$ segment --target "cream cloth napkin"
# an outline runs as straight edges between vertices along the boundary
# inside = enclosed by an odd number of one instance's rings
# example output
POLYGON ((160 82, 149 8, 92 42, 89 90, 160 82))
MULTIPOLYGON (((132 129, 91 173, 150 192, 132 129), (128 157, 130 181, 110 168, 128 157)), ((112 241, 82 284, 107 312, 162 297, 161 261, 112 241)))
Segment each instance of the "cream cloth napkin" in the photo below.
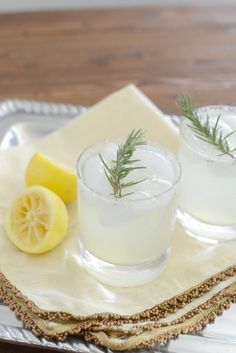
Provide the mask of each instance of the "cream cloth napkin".
MULTIPOLYGON (((133 129, 144 128, 148 140, 162 144, 176 153, 178 142, 178 131, 161 111, 134 86, 130 85, 105 99, 71 122, 67 126, 48 136, 31 144, 5 151, 0 151, 0 270, 2 274, 0 278, 0 294, 18 313, 25 322, 34 329, 35 333, 64 338, 68 332, 77 334, 81 331, 87 338, 116 349, 127 349, 136 347, 149 346, 157 341, 156 337, 160 334, 162 338, 174 337, 177 333, 184 332, 184 328, 175 329, 170 336, 155 326, 162 325, 166 328, 166 323, 158 320, 169 315, 169 322, 184 317, 183 322, 195 315, 209 313, 209 305, 197 310, 194 315, 186 316, 186 314, 208 301, 217 294, 221 301, 221 305, 217 310, 211 306, 211 318, 230 302, 234 300, 236 271, 235 267, 236 249, 236 242, 219 245, 207 245, 189 237, 177 226, 172 242, 172 252, 165 271, 155 280, 149 284, 133 288, 117 288, 104 285, 94 279, 83 269, 79 256, 77 212, 76 202, 68 205, 70 220, 69 230, 64 242, 51 252, 38 256, 27 255, 17 250, 7 239, 4 229, 5 212, 13 198, 24 189, 24 171, 28 161, 35 151, 40 151, 57 161, 74 168, 79 154, 89 145, 110 138, 124 137, 133 129), (129 338, 127 347, 116 337, 119 330, 123 335, 125 331, 129 338), (138 333, 147 335, 137 341, 138 333), (226 294, 220 298, 226 287, 231 289, 226 289, 226 294), (181 296, 186 290, 188 294, 181 296), (167 304, 160 304, 168 300, 167 304), (114 339, 113 332, 117 332, 114 339), (109 316, 102 313, 111 313, 109 316), (173 300, 174 296, 180 296, 173 300), (136 337, 132 336, 135 331, 136 337)), ((196 324, 200 319, 194 323, 189 321, 187 333, 191 327, 196 329, 196 324)))

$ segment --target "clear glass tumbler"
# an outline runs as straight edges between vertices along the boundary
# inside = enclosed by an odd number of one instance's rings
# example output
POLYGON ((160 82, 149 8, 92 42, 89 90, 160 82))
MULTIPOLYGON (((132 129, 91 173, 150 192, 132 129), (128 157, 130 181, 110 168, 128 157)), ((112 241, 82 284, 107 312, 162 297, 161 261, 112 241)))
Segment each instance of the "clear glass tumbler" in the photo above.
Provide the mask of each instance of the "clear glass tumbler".
MULTIPOLYGON (((179 159, 182 169, 182 178, 179 186, 178 205, 177 217, 179 222, 190 235, 203 241, 214 244, 236 239, 236 155, 234 150, 232 157, 226 154, 222 154, 216 147, 199 139, 194 133, 190 126, 190 122, 187 118, 183 118, 180 128, 180 136, 179 159)), ((229 135, 232 131, 236 130, 236 107, 222 106, 211 106, 198 108, 198 114, 203 121, 208 116, 213 127, 219 115, 220 117, 218 127, 219 131, 225 136, 229 135)), ((236 148, 236 133, 232 133, 227 139, 231 149, 236 148)))
POLYGON ((106 142, 87 148, 81 155, 77 163, 78 185, 78 199, 81 257, 87 271, 99 280, 110 285, 125 287, 144 284, 155 278, 163 269, 170 250, 171 234, 174 226, 176 210, 176 186, 180 178, 180 166, 174 155, 162 147, 154 146, 140 146, 135 153, 134 159, 139 159, 141 164, 147 168, 132 172, 132 178, 143 181, 126 190, 132 194, 117 199, 111 193, 111 188, 104 172, 104 168, 99 157, 100 152, 109 165, 115 158, 118 143, 106 142))

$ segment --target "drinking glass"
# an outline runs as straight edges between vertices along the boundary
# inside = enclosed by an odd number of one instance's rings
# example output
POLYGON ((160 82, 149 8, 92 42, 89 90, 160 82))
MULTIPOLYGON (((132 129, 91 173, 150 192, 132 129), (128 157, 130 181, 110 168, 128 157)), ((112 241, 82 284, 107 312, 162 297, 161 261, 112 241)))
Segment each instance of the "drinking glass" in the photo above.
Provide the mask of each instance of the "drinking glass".
MULTIPOLYGON (((187 118, 183 118, 180 128, 180 134, 179 159, 182 169, 182 178, 179 186, 178 203, 178 210, 177 214, 179 222, 190 235, 200 240, 214 244, 236 239, 236 155, 234 151, 231 156, 224 154, 214 146, 199 139, 195 134, 191 127, 191 123, 187 118)), ((226 136, 236 129, 236 107, 224 106, 210 106, 197 109, 198 115, 204 122, 208 115, 211 126, 216 123, 216 119, 220 116, 218 127, 218 133, 222 132, 223 136, 226 136)), ((236 147, 236 134, 233 133, 227 138, 230 148, 236 147)))
POLYGON ((175 156, 165 149, 159 146, 138 146, 133 159, 139 159, 141 165, 146 165, 145 169, 137 170, 130 174, 137 180, 145 179, 125 192, 132 194, 119 198, 115 198, 104 172, 104 167, 99 157, 99 152, 105 158, 108 164, 116 157, 117 143, 111 142, 104 142, 88 148, 80 156, 77 164, 78 184, 78 201, 80 253, 85 267, 90 274, 106 284, 125 287, 143 284, 152 280, 163 270, 170 251, 171 234, 175 223, 176 205, 176 187, 180 178, 180 166, 175 156))

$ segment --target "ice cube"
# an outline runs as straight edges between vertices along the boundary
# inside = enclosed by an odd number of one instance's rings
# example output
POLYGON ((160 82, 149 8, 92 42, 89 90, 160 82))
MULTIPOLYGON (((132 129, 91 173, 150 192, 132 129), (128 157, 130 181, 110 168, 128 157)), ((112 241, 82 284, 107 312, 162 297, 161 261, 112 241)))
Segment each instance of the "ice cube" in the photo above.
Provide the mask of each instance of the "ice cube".
POLYGON ((111 186, 105 174, 104 166, 100 158, 99 153, 100 153, 106 163, 110 166, 113 160, 116 158, 117 144, 113 143, 106 143, 103 145, 101 145, 101 149, 97 151, 97 150, 92 153, 87 159, 84 164, 83 169, 83 177, 87 186, 92 189, 104 195, 110 195, 112 191, 111 186))
MULTIPOLYGON (((203 155, 204 158, 209 159, 214 158, 212 159, 219 158, 231 158, 226 155, 222 156, 222 152, 215 146, 211 143, 205 142, 196 135, 191 129, 191 122, 186 119, 183 125, 182 130, 185 138, 192 149, 199 153, 203 155)), ((234 117, 226 112, 221 111, 216 109, 214 110, 210 110, 205 112, 202 118, 204 123, 207 115, 209 118, 210 127, 214 127, 220 114, 220 118, 217 126, 218 128, 218 137, 220 132, 224 138, 233 131, 236 126, 236 116, 234 117)), ((230 149, 236 148, 236 133, 234 133, 227 138, 230 149)))

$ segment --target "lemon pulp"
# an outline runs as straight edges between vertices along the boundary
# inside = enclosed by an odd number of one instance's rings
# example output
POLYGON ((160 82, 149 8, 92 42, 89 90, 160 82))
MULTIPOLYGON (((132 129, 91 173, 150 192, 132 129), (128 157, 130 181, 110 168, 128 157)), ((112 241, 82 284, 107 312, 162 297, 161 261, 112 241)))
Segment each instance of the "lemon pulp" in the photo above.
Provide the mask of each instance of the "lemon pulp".
POLYGON ((50 250, 56 246, 62 241, 66 234, 68 226, 68 216, 66 207, 62 200, 53 192, 46 188, 39 186, 33 186, 28 188, 23 192, 14 200, 7 213, 6 228, 7 236, 16 247, 27 253, 36 254, 40 254, 50 250))

